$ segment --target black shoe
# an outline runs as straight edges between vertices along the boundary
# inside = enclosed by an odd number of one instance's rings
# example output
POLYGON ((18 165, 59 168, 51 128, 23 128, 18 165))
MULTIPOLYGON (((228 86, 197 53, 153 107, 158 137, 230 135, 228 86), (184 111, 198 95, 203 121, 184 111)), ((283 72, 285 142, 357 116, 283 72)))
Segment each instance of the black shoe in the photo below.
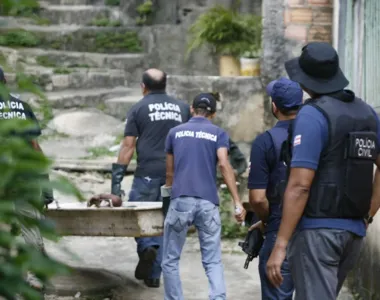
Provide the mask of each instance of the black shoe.
POLYGON ((160 279, 144 279, 144 282, 147 287, 154 288, 159 288, 160 286, 160 279))
POLYGON ((139 255, 139 261, 136 268, 135 273, 135 278, 139 280, 148 279, 151 274, 153 266, 153 264, 156 258, 157 254, 157 250, 152 247, 150 247, 146 249, 140 254, 139 255))

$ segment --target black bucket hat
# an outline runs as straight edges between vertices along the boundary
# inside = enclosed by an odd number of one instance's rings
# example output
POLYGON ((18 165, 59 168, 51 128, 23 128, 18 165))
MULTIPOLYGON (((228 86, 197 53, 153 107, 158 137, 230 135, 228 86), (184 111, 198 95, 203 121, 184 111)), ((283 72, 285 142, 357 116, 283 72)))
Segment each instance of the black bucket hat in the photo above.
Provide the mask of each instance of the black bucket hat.
POLYGON ((301 56, 285 62, 285 68, 290 79, 301 84, 305 87, 318 94, 327 94, 344 89, 349 83, 339 66, 339 58, 337 53, 333 47, 327 43, 319 42, 312 42, 302 48, 302 52, 301 56))

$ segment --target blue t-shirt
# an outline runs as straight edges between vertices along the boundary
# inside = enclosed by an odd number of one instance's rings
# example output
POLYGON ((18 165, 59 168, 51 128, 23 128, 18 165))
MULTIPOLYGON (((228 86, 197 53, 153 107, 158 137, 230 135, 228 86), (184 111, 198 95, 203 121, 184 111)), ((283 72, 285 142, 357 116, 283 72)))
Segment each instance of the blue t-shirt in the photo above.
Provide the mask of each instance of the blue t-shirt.
POLYGON ((171 199, 183 196, 195 197, 208 200, 219 206, 219 200, 216 183, 217 150, 223 147, 229 149, 229 136, 224 130, 213 124, 206 118, 202 117, 192 117, 189 122, 175 127, 170 130, 166 140, 166 152, 174 155, 174 174, 171 199))
MULTIPOLYGON (((250 168, 248 180, 248 189, 252 190, 255 189, 267 189, 269 184, 271 174, 275 165, 278 160, 276 157, 276 152, 274 144, 270 135, 268 132, 264 132, 256 137, 252 145, 250 157, 250 168)), ((270 204, 270 213, 266 229, 266 232, 274 231, 278 231, 281 220, 281 212, 279 204, 270 204)), ((288 129, 289 125, 291 121, 285 120, 283 121, 278 121, 274 127, 278 127, 288 129)), ((287 140, 287 131, 284 131, 283 141, 287 140)))
MULTIPOLYGON (((291 167, 296 168, 305 168, 315 170, 317 170, 319 162, 320 155, 325 146, 327 146, 328 138, 328 125, 327 120, 319 110, 312 106, 306 104, 299 112, 296 118, 293 130, 293 135, 294 139, 293 144, 293 149, 291 167)), ((329 228, 346 230, 351 232, 360 236, 366 236, 366 230, 364 220, 353 219, 331 218, 311 218, 303 217, 298 225, 298 230, 306 229, 329 228)), ((380 122, 378 117, 374 111, 374 115, 376 116, 378 132, 377 132, 379 144, 380 144, 380 122)))

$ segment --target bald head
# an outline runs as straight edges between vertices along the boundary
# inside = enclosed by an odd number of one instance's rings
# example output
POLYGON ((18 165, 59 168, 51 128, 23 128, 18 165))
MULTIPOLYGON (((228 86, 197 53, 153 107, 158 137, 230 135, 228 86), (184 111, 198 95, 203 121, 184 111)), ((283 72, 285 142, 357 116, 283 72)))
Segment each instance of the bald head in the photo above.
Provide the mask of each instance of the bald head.
POLYGON ((160 70, 152 68, 153 69, 149 69, 144 72, 142 78, 142 82, 147 90, 150 91, 161 91, 166 89, 166 73, 160 70))

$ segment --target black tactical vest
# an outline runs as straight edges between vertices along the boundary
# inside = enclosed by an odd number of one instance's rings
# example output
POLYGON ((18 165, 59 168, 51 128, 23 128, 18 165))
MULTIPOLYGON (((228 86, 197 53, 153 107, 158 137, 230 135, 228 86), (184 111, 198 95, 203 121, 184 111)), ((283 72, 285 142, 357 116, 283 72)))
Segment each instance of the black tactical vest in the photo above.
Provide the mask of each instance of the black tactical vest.
POLYGON ((314 106, 324 115, 328 122, 328 142, 321 154, 318 167, 310 190, 309 197, 304 213, 306 217, 321 218, 364 218, 369 212, 372 193, 373 171, 373 164, 376 159, 378 151, 377 138, 377 126, 376 119, 372 110, 364 101, 355 97, 353 101, 348 102, 327 96, 323 96, 315 101, 305 104, 314 106))
POLYGON ((271 138, 274 148, 275 154, 275 160, 270 167, 270 171, 269 180, 268 186, 266 190, 266 197, 270 204, 281 204, 282 200, 286 186, 287 170, 286 166, 280 158, 281 154, 281 147, 284 141, 287 137, 287 129, 282 127, 274 127, 267 131, 271 138))

